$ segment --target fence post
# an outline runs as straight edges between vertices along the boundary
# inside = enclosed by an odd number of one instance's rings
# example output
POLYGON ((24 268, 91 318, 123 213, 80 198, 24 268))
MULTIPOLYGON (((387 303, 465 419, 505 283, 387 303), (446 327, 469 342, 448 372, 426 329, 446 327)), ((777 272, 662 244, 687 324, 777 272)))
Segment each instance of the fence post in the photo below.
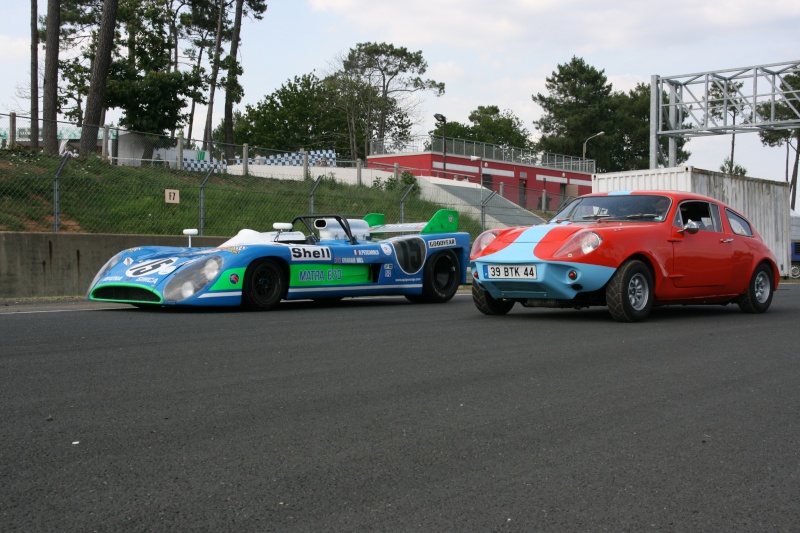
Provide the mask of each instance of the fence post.
POLYGON ((356 171, 357 185, 360 186, 362 185, 362 163, 361 159, 357 159, 356 162, 356 171))
POLYGON ((399 165, 396 161, 394 164, 393 175, 393 177, 395 181, 395 183, 399 183, 399 165))
POLYGON ((208 170, 200 185, 199 212, 200 221, 199 224, 199 235, 204 235, 204 190, 206 182, 214 170, 214 166, 210 165, 208 170))
POLYGON ((403 195, 401 199, 400 218, 400 223, 404 223, 404 207, 406 198, 411 192, 414 189, 415 185, 411 184, 408 188, 403 195))
POLYGON ((320 175, 317 179, 310 192, 310 214, 313 215, 314 213, 314 193, 316 189, 320 184, 324 176, 320 175))
POLYGON ((107 160, 109 153, 108 140, 110 129, 108 125, 104 125, 103 130, 103 139, 102 143, 101 152, 102 159, 107 160))
POLYGON ((60 174, 67 161, 72 155, 68 152, 63 155, 63 156, 54 176, 53 193, 54 219, 54 233, 58 233, 59 225, 60 199, 59 180, 60 174))
MULTIPOLYGON (((303 148, 299 150, 302 155, 303 180, 309 177, 308 164, 308 155, 305 149, 303 148)), ((313 211, 312 209, 312 213, 313 215, 313 211)))
POLYGON ((481 205, 481 232, 485 231, 485 215, 486 207, 488 203, 493 196, 497 194, 497 191, 492 191, 486 198, 482 200, 481 205))
POLYGON ((247 143, 243 144, 242 153, 243 176, 247 176, 249 171, 249 147, 247 143))
POLYGON ((182 131, 178 136, 177 159, 177 163, 176 168, 179 170, 183 170, 183 144, 184 146, 182 131))
POLYGON ((16 113, 11 112, 9 116, 10 117, 9 140, 9 148, 14 149, 16 142, 16 113))

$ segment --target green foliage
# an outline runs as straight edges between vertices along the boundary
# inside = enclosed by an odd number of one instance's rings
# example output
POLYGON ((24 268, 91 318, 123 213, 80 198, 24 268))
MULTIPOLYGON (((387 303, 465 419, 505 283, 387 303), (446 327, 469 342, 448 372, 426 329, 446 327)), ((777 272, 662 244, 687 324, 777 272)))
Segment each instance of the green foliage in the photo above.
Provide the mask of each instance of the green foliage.
POLYGON ((296 151, 301 148, 334 149, 339 153, 347 153, 347 125, 345 115, 331 103, 338 97, 330 84, 322 81, 313 74, 307 74, 288 81, 255 105, 248 105, 240 120, 236 120, 234 126, 234 143, 269 147, 276 150, 296 151))
MULTIPOLYGON (((472 125, 447 121, 446 132, 448 138, 462 139, 491 144, 522 148, 531 148, 530 132, 524 126, 522 121, 509 110, 501 111, 497 105, 489 105, 487 106, 479 106, 471 112, 468 118, 472 125)), ((444 127, 438 124, 436 128, 432 133, 436 135, 444 135, 444 127)))
MULTIPOLYGON (((650 116, 650 85, 641 83, 627 93, 615 92, 611 95, 612 108, 614 112, 614 129, 605 133, 607 143, 602 146, 610 157, 610 167, 616 171, 636 170, 649 168, 650 116)), ((688 160, 690 153, 684 149, 687 139, 678 139, 678 163, 688 160)), ((667 153, 669 140, 661 137, 659 141, 661 151, 667 153)), ((600 152, 595 148, 589 153, 595 155, 600 152)), ((593 145, 599 138, 590 141, 593 145)), ((587 154, 590 159, 595 157, 587 154)), ((668 96, 664 95, 665 101, 668 96)))
MULTIPOLYGON (((547 95, 539 94, 533 95, 533 101, 542 107, 544 115, 534 123, 542 135, 535 145, 536 150, 580 157, 583 155, 583 143, 600 131, 606 132, 603 136, 593 138, 587 150, 587 158, 595 160, 599 173, 640 169, 649 167, 649 121, 650 97, 649 86, 641 84, 628 93, 614 92, 604 73, 587 64, 583 59, 573 57, 569 63, 560 65, 546 81, 547 95)), ((678 163, 688 159, 689 153, 683 150, 686 140, 679 140, 678 163)), ((661 140, 662 145, 666 147, 667 140, 661 140)))
POLYGON ((421 51, 412 52, 405 48, 386 43, 360 43, 341 59, 339 70, 329 78, 334 82, 346 114, 351 152, 358 153, 357 137, 362 136, 366 139, 377 138, 381 139, 388 138, 400 139, 408 137, 411 125, 408 112, 415 104, 409 98, 411 94, 420 91, 432 91, 437 97, 445 92, 444 83, 422 78, 428 68, 421 51))
POLYGON ((720 171, 726 174, 738 176, 746 176, 747 172, 746 168, 738 164, 733 163, 730 157, 726 157, 720 167, 720 171))

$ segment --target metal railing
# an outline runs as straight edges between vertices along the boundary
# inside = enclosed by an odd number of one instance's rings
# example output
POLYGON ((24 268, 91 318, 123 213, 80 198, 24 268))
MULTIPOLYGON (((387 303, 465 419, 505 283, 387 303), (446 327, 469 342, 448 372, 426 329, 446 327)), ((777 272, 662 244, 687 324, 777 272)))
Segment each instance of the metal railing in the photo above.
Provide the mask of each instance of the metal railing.
POLYGON ((402 154, 432 152, 442 154, 446 139, 446 153, 450 155, 468 157, 480 157, 484 159, 524 165, 545 167, 578 172, 595 173, 595 161, 572 156, 542 152, 535 152, 531 150, 503 145, 497 145, 468 140, 432 135, 426 135, 401 140, 385 139, 373 139, 370 144, 370 155, 402 154))

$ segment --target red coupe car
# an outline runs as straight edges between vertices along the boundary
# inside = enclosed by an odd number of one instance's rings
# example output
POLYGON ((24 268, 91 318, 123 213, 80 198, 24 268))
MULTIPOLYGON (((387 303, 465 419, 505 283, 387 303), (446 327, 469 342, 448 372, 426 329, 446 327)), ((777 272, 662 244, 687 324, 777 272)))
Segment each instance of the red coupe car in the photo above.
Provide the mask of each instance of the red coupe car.
POLYGON ((590 194, 576 199, 565 206, 547 224, 485 231, 474 241, 471 254, 473 300, 477 308, 486 315, 507 314, 517 302, 526 307, 581 308, 600 305, 607 306, 613 318, 619 321, 632 322, 647 318, 653 306, 677 304, 726 304, 735 302, 746 313, 762 313, 769 308, 779 277, 776 259, 750 222, 742 215, 726 204, 702 195, 672 191, 637 191, 590 194))

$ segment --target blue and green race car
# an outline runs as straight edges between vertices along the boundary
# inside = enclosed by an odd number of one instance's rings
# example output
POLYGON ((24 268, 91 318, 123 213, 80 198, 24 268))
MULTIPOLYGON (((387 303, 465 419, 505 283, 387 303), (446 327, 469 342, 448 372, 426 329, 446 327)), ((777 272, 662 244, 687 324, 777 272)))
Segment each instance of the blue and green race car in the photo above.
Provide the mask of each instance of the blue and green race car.
POLYGON ((304 215, 296 217, 291 223, 276 223, 270 233, 245 229, 218 247, 136 247, 119 252, 102 267, 90 285, 87 296, 90 301, 129 303, 138 306, 239 306, 259 310, 273 310, 283 300, 309 299, 330 301, 348 297, 380 295, 402 295, 412 302, 440 303, 449 301, 466 279, 470 241, 469 233, 458 232, 458 213, 453 210, 440 210, 426 223, 385 224, 383 214, 370 214, 361 219, 349 219, 339 215, 304 215))

